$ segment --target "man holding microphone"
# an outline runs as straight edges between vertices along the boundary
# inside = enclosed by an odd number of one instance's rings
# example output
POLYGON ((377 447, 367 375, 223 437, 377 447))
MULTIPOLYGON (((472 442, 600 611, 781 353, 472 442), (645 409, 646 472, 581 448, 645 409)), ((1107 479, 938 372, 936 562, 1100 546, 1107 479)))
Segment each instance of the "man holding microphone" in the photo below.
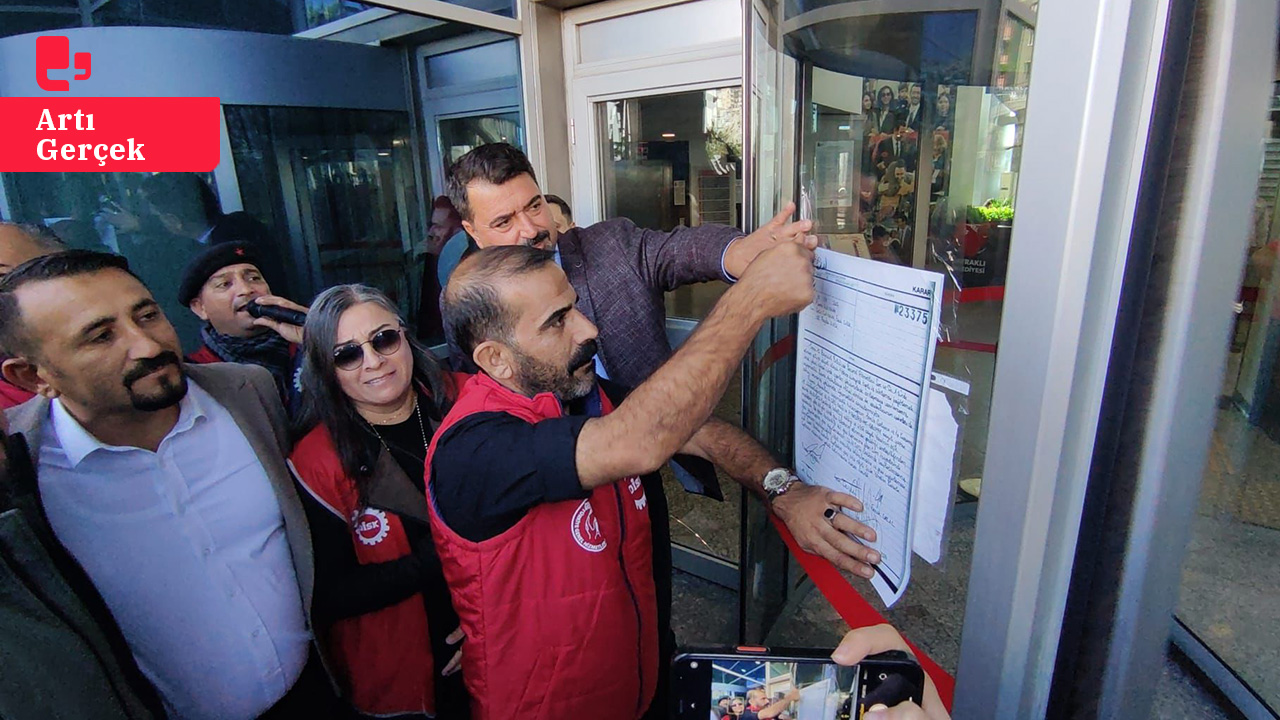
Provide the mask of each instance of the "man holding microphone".
POLYGON ((295 410, 300 389, 296 377, 302 361, 296 349, 302 338, 302 326, 307 308, 273 294, 261 268, 261 260, 253 246, 247 243, 226 243, 212 246, 195 257, 185 270, 179 290, 179 300, 205 323, 201 330, 202 348, 186 357, 188 362, 197 363, 230 362, 259 365, 271 373, 287 409, 295 410))

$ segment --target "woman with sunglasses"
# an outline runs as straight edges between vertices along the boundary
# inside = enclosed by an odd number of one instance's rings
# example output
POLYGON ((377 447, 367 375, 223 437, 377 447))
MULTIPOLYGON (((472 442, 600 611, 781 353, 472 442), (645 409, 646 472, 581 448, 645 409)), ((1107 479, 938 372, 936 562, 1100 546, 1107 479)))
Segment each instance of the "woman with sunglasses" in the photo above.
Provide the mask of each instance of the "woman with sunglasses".
POLYGON ((358 284, 327 289, 313 302, 304 329, 302 382, 304 402, 298 426, 301 436, 290 459, 299 480, 311 530, 316 569, 313 614, 332 669, 351 703, 362 716, 467 718, 469 701, 459 672, 462 636, 431 536, 424 484, 424 463, 431 437, 456 393, 454 381, 406 331, 394 305, 380 291, 358 284))

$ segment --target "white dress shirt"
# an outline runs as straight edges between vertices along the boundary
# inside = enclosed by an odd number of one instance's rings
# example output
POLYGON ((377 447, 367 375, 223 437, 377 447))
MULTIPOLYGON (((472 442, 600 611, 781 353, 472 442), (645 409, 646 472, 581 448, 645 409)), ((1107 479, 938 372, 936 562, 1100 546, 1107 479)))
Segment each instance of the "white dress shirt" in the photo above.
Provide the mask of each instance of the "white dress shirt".
POLYGON ((105 445, 89 433, 54 399, 39 450, 39 483, 43 504, 56 536, 87 572, 118 623, 143 673, 157 686, 171 718, 250 719, 272 707, 298 679, 308 658, 309 636, 281 511, 266 472, 231 414, 191 380, 177 423, 155 451, 105 445))

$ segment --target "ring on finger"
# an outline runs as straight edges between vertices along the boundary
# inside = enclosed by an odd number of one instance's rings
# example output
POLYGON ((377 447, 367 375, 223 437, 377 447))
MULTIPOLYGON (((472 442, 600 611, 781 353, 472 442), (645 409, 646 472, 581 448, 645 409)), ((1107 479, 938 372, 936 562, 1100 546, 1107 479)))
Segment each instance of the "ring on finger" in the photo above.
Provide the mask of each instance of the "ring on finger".
POLYGON ((832 506, 828 506, 823 512, 823 516, 826 521, 834 525, 834 522, 839 513, 838 509, 832 506))

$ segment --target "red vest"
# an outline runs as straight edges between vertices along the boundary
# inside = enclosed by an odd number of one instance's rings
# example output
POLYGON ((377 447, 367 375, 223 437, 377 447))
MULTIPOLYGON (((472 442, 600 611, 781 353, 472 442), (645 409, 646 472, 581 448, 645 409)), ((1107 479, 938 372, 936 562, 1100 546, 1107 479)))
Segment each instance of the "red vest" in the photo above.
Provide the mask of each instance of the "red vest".
MULTIPOLYGON (((653 698, 658 670, 658 640, 650 522, 643 487, 637 476, 594 489, 588 498, 538 505, 502 535, 477 543, 462 538, 448 528, 430 501, 433 535, 465 636, 463 670, 472 703, 473 720, 519 717, 528 720, 592 717, 604 713, 621 717, 640 718, 653 698)), ((560 402, 548 392, 529 399, 505 388, 487 376, 479 374, 469 381, 432 441, 427 459, 429 498, 432 461, 439 438, 464 417, 481 412, 504 412, 531 423, 564 415, 560 402)), ((607 397, 600 393, 605 414, 611 410, 607 397)))
POLYGON ((186 357, 186 361, 195 364, 206 364, 224 362, 215 352, 206 345, 201 344, 200 349, 186 357))
POLYGON ((3 410, 18 406, 33 398, 34 394, 20 388, 0 378, 0 410, 3 410))
MULTIPOLYGON (((323 636, 336 674, 356 709, 368 715, 388 715, 406 713, 435 713, 434 668, 427 617, 422 595, 416 594, 390 607, 337 621, 323 636)), ((308 433, 296 446, 289 460, 304 489, 349 525, 354 552, 361 564, 387 562, 409 555, 412 551, 401 520, 395 513, 358 506, 355 484, 344 472, 327 429, 321 424, 308 433), (351 519, 360 511, 354 527, 351 519)))

